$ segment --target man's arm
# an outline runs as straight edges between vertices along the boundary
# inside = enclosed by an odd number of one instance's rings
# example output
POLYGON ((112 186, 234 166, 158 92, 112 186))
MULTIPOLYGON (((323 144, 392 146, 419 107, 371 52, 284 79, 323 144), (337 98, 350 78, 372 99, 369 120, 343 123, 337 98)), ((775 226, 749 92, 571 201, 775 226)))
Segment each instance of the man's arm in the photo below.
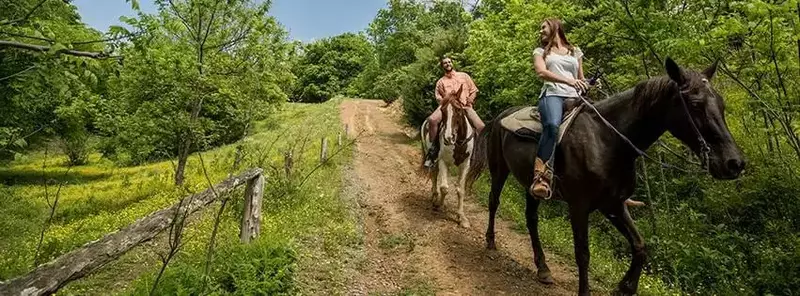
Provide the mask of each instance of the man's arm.
POLYGON ((443 83, 441 79, 439 79, 436 84, 435 91, 435 97, 437 101, 438 104, 442 104, 441 103, 444 97, 444 90, 443 83))
POLYGON ((468 93, 467 99, 470 104, 474 101, 476 97, 479 90, 478 89, 476 85, 469 75, 465 73, 465 79, 466 79, 469 92, 468 93))

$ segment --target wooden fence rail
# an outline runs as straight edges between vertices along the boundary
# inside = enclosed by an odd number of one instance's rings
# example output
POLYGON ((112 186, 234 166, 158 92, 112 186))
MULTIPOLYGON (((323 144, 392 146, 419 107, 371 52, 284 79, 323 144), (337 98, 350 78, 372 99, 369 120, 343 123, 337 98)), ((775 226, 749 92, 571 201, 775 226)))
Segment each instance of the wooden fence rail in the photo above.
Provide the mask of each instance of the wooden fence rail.
POLYGON ((257 237, 260 229, 260 213, 264 182, 263 170, 259 168, 253 168, 239 175, 227 179, 211 188, 199 193, 185 197, 183 201, 161 210, 141 219, 118 231, 106 235, 101 239, 88 243, 81 247, 63 255, 48 263, 40 265, 28 274, 9 280, 0 283, 0 295, 48 295, 54 293, 68 283, 86 276, 98 270, 106 264, 115 260, 123 254, 138 245, 152 239, 171 225, 176 214, 187 213, 193 213, 215 201, 218 197, 229 193, 241 185, 246 184, 245 195, 245 211, 241 222, 240 239, 244 242, 248 242, 257 237))

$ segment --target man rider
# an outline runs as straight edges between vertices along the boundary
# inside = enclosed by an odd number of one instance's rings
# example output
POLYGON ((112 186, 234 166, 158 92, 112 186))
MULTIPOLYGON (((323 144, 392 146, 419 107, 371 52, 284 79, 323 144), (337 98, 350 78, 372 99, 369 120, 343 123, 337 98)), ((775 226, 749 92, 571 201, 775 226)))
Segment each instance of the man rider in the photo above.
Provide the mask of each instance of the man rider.
POLYGON ((473 108, 474 101, 478 92, 478 88, 467 73, 456 71, 453 67, 451 58, 443 57, 440 61, 440 65, 445 72, 443 76, 437 81, 435 91, 435 97, 439 106, 428 118, 429 122, 429 139, 432 144, 427 153, 424 166, 427 168, 433 167, 435 161, 439 151, 438 134, 438 128, 442 118, 441 105, 442 101, 448 94, 452 94, 457 92, 459 88, 463 86, 462 96, 460 99, 467 113, 467 117, 472 125, 479 134, 485 125, 473 108))

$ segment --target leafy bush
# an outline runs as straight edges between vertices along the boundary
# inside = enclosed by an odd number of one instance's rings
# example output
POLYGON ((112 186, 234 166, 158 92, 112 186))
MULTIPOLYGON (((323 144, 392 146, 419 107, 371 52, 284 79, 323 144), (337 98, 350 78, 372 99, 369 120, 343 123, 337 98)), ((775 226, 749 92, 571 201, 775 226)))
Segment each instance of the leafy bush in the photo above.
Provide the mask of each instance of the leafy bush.
MULTIPOLYGON (((203 274, 204 263, 200 261, 175 263, 169 267, 161 279, 156 289, 156 295, 198 295, 207 293, 214 294, 249 295, 291 295, 295 287, 294 277, 296 268, 297 254, 285 241, 272 240, 268 237, 263 237, 256 241, 246 245, 241 244, 218 250, 216 255, 208 278, 204 279, 203 274), (202 292, 204 280, 206 281, 206 290, 202 292)), ((133 295, 148 295, 152 286, 152 279, 137 281, 133 295)))

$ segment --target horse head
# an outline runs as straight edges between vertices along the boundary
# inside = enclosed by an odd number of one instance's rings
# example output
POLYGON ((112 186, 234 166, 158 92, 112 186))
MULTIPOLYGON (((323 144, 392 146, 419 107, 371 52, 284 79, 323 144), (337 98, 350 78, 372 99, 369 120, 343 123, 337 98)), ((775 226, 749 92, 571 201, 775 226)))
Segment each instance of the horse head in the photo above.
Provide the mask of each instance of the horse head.
POLYGON ((463 84, 456 92, 447 94, 443 100, 441 105, 442 117, 442 128, 440 128, 441 137, 444 141, 443 145, 448 145, 463 144, 468 136, 467 132, 469 127, 469 124, 466 111, 461 100, 463 88, 463 84))
POLYGON ((725 120, 725 104, 723 98, 713 86, 712 82, 717 66, 716 62, 700 73, 679 67, 672 59, 667 58, 665 65, 668 76, 677 87, 672 98, 667 116, 667 130, 685 144, 708 166, 708 170, 715 179, 736 179, 745 167, 745 160, 742 152, 732 137, 725 120))

